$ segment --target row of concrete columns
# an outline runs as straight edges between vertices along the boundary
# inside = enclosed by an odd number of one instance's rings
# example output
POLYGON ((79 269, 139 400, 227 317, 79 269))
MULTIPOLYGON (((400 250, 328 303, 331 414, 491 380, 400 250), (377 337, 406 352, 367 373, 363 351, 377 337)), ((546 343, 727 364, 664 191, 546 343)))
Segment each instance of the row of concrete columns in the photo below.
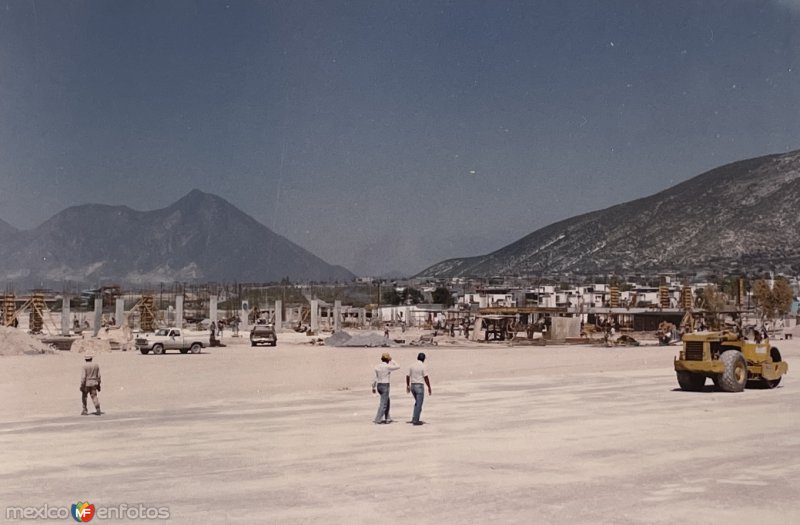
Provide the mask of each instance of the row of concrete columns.
MULTIPOLYGON (((310 330, 317 332, 320 328, 320 315, 321 309, 319 300, 315 299, 310 301, 310 330)), ((64 300, 62 307, 61 329, 63 335, 69 335, 72 325, 70 317, 70 309, 69 300, 64 300)), ((94 320, 94 336, 98 333, 102 320, 103 300, 99 298, 95 300, 93 316, 94 320)), ((340 300, 336 300, 333 309, 333 329, 339 332, 342 328, 342 305, 340 300)), ((118 297, 115 304, 115 319, 118 324, 124 323, 125 316, 124 299, 118 297)), ((282 327, 284 321, 282 300, 276 300, 274 310, 274 322, 276 327, 282 327)), ((249 330, 249 306, 247 302, 243 302, 239 317, 241 321, 240 329, 249 330)), ((184 296, 178 295, 175 299, 175 325, 183 319, 184 296)), ((209 297, 209 318, 211 322, 218 322, 218 309, 216 297, 209 297)))

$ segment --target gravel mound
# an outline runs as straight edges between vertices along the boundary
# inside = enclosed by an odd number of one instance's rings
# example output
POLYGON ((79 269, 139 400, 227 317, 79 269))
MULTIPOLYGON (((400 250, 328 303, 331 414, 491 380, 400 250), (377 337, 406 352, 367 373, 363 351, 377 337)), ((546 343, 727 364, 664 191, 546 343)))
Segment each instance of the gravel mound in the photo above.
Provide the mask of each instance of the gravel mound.
POLYGON ((70 349, 72 353, 84 354, 88 351, 92 351, 96 355, 104 353, 111 353, 111 345, 109 340, 105 339, 97 339, 91 338, 89 339, 78 339, 74 341, 70 349))
POLYGON ((27 355, 54 354, 58 352, 35 337, 22 330, 13 328, 0 326, 0 356, 27 355))
POLYGON ((360 334, 355 336, 343 331, 340 331, 325 339, 324 342, 326 346, 341 347, 381 347, 398 346, 393 342, 386 339, 383 335, 376 333, 360 334))

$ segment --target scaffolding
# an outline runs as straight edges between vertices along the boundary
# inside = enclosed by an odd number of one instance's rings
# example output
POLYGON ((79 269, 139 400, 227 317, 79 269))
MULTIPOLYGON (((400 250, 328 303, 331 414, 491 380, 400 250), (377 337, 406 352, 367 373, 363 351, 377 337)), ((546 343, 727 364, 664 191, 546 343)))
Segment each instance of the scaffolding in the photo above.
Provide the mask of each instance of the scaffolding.
POLYGON ((3 299, 3 326, 14 326, 14 322, 16 318, 15 297, 14 293, 5 293, 3 299))
POLYGON ((31 311, 30 312, 30 321, 29 332, 33 334, 41 334, 43 330, 45 306, 44 295, 39 292, 32 294, 30 304, 31 311))
POLYGON ((146 294, 148 295, 143 295, 139 304, 140 318, 140 330, 143 332, 153 332, 155 328, 154 299, 153 294, 146 294))

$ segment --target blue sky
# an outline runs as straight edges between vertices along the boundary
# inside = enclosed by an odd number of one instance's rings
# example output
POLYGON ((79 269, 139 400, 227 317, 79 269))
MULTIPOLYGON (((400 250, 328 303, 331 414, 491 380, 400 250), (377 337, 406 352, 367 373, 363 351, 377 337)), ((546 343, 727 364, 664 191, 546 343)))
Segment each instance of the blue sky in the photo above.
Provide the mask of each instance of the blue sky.
POLYGON ((161 1, 0 1, 0 218, 20 228, 31 228, 67 206, 95 202, 149 209, 165 207, 195 188, 220 195, 270 228, 327 260, 362 274, 413 273, 444 258, 486 253, 558 220, 657 192, 720 164, 800 147, 800 1, 779 1, 410 1, 162 2, 161 1))

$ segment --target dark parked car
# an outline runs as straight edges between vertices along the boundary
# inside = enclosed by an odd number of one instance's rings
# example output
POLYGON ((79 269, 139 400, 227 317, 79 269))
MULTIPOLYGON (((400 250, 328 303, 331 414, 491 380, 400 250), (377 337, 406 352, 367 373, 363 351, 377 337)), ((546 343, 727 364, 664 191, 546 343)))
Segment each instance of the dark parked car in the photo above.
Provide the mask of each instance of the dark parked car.
POLYGON ((265 344, 271 346, 276 346, 277 340, 276 332, 274 326, 265 324, 263 325, 255 325, 250 333, 251 346, 256 346, 261 344, 265 344))

